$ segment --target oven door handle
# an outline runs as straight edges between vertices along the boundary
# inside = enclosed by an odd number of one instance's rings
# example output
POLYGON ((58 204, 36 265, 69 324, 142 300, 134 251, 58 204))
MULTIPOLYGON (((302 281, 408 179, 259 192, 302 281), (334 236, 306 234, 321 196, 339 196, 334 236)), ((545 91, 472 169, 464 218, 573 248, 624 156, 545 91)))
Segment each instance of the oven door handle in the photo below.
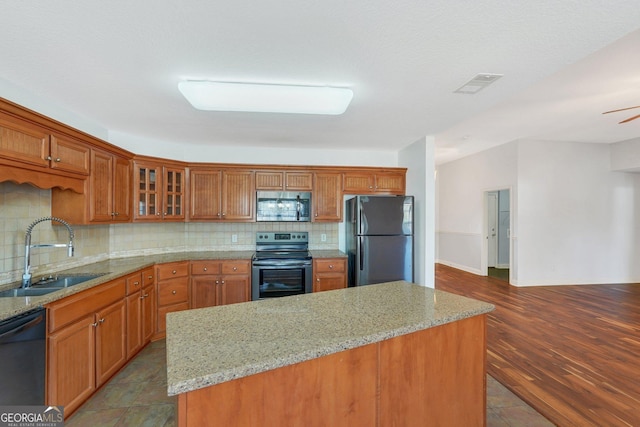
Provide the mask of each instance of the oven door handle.
POLYGON ((295 268, 303 268, 308 267, 312 265, 312 261, 306 261, 302 262, 298 261, 279 261, 275 262, 271 261, 253 261, 252 266, 261 268, 262 269, 276 269, 284 267, 295 268))

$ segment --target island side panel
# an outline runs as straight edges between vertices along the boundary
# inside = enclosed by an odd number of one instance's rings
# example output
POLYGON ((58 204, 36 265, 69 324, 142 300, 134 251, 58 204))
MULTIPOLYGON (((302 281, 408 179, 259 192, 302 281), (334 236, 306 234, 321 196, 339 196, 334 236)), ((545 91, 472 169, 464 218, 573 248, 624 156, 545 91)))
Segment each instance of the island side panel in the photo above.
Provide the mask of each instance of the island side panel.
POLYGON ((378 353, 378 343, 364 346, 330 355, 185 393, 178 396, 178 423, 179 427, 194 426, 230 426, 234 425, 268 427, 302 426, 309 427, 376 426, 376 400, 378 353))
POLYGON ((424 426, 426 422, 434 426, 486 426, 486 316, 484 314, 380 342, 380 399, 379 414, 380 426, 424 426))

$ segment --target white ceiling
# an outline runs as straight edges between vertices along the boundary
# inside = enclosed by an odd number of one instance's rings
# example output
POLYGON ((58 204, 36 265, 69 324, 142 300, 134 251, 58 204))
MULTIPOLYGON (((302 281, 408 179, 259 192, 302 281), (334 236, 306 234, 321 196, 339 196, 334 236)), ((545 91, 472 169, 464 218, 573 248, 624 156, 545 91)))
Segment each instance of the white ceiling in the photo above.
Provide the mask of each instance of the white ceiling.
POLYGON ((232 0, 82 0, 23 0, 4 5, 0 16, 0 78, 88 119, 113 132, 153 140, 229 146, 302 147, 341 149, 397 150, 428 134, 435 136, 438 163, 520 138, 608 143, 640 137, 640 120, 619 126, 616 122, 634 113, 599 114, 607 110, 640 104, 640 10, 637 1, 476 0, 232 0), (184 79, 199 79, 342 86, 353 88, 354 100, 343 116, 204 112, 194 110, 177 90, 177 83, 184 79), (505 74, 495 84, 472 96, 452 93, 478 73, 505 74))

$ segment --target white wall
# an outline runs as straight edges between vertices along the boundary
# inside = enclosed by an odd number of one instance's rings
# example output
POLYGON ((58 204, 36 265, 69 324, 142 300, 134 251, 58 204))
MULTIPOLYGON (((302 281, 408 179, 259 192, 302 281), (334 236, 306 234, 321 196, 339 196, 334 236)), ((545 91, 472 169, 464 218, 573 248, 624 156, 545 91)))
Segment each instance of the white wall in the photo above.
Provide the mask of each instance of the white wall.
POLYGON ((616 171, 631 171, 640 172, 640 138, 636 138, 634 139, 611 144, 611 170, 616 171))
POLYGON ((639 251, 640 247, 640 175, 610 171, 610 146, 602 144, 592 144, 561 142, 524 141, 519 143, 518 162, 519 285, 612 283, 640 281, 639 251))
MULTIPOLYGON (((451 162, 437 167, 437 228, 436 232, 437 248, 436 258, 438 262, 478 274, 486 274, 482 267, 483 244, 485 246, 485 192, 503 189, 511 189, 512 206, 516 196, 517 182, 517 143, 510 143, 451 162)), ((511 239, 516 239, 515 224, 511 224, 511 239)))
POLYGON ((435 287, 434 271, 435 255, 435 205, 434 156, 434 142, 433 137, 424 137, 399 152, 399 166, 408 168, 406 194, 414 196, 414 250, 415 274, 414 282, 429 287, 435 287))
POLYGON ((511 227, 511 283, 519 286, 635 282, 640 281, 640 181, 640 174, 611 171, 610 146, 603 144, 537 141, 518 141, 439 166, 437 178, 438 194, 437 261, 482 275, 482 264, 484 207, 482 200, 485 191, 504 188, 511 189, 512 222, 511 227))

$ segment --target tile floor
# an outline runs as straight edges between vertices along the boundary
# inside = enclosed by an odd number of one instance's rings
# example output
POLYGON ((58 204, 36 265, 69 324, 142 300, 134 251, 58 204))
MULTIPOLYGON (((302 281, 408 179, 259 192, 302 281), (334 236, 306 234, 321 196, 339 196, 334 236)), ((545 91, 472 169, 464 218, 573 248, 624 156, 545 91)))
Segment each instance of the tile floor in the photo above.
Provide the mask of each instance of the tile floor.
MULTIPOLYGON (((171 427, 177 425, 175 410, 177 398, 166 396, 165 341, 159 341, 150 344, 88 401, 71 417, 65 423, 65 427, 171 427)), ((552 424, 489 375, 487 381, 487 427, 552 427, 552 424)))

